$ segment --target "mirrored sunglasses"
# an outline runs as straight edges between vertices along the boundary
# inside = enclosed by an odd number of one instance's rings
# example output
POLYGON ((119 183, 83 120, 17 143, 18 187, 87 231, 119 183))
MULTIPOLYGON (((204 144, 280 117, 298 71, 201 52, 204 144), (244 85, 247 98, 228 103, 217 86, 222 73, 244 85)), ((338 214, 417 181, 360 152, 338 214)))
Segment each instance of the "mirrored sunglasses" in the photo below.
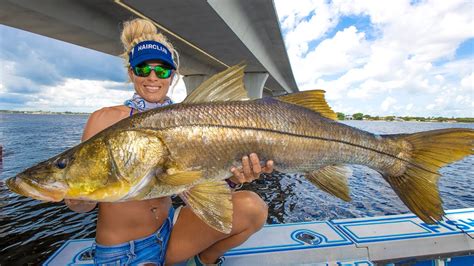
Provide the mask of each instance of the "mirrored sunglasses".
POLYGON ((144 77, 148 77, 152 71, 153 70, 154 70, 157 77, 161 79, 166 79, 170 77, 172 73, 172 69, 165 66, 158 65, 154 66, 151 66, 146 64, 142 64, 132 68, 132 69, 135 75, 137 76, 144 77))

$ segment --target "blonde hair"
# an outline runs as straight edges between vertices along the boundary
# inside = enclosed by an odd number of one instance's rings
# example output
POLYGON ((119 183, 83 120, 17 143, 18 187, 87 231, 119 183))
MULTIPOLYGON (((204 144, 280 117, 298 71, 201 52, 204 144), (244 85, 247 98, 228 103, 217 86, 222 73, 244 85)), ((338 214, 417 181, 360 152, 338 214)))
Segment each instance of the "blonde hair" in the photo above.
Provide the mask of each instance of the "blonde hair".
POLYGON ((130 68, 129 58, 129 54, 135 45, 143 41, 151 40, 156 41, 161 43, 168 48, 172 55, 173 60, 176 66, 176 75, 179 79, 174 82, 173 87, 177 84, 180 77, 179 68, 179 55, 172 44, 168 40, 162 33, 158 32, 157 27, 150 21, 145 19, 137 18, 136 19, 130 20, 123 23, 123 29, 121 35, 121 41, 124 47, 124 51, 121 55, 125 62, 124 62, 127 69, 130 68))

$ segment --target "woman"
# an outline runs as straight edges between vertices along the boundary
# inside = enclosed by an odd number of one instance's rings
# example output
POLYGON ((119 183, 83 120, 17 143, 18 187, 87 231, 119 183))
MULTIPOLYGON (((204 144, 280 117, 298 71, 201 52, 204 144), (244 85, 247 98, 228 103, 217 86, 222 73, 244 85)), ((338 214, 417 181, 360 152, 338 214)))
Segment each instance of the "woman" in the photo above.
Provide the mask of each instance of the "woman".
MULTIPOLYGON (((100 264, 143 264, 152 265, 171 264, 187 260, 189 265, 218 264, 222 262, 221 256, 228 250, 242 243, 263 226, 267 217, 267 206, 257 194, 247 191, 233 192, 233 222, 231 234, 224 234, 211 228, 201 220, 187 207, 174 210, 171 206, 171 199, 167 197, 148 200, 116 203, 99 203, 95 250, 95 263, 100 264)), ((113 124, 138 112, 170 104, 171 100, 166 96, 174 77, 178 72, 177 54, 173 47, 151 22, 141 19, 135 19, 124 24, 121 39, 125 49, 124 57, 126 62, 129 77, 135 88, 134 98, 125 102, 125 105, 102 108, 91 115, 85 127, 82 140, 86 140, 113 124)), ((270 173, 273 169, 273 162, 269 161, 262 167, 256 154, 251 154, 242 158, 242 169, 234 167, 230 170, 233 174, 229 184, 240 184, 253 181, 263 172, 270 173)), ((86 212, 92 210, 98 203, 73 200, 66 200, 67 207, 77 212, 86 212)))

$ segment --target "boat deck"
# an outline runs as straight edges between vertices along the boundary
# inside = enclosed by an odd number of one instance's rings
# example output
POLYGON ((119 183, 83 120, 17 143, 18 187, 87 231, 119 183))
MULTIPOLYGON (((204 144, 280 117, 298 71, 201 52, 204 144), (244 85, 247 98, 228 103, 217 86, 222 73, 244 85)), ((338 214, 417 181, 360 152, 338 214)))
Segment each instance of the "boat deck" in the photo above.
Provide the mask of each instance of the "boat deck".
MULTIPOLYGON (((225 265, 299 265, 303 264, 320 265, 373 265, 377 263, 389 264, 396 262, 403 263, 419 261, 420 265, 433 265, 428 259, 437 258, 436 265, 474 265, 474 218, 474 208, 447 211, 446 219, 434 225, 426 224, 412 214, 363 218, 267 225, 241 245, 227 252, 225 265)), ((43 265, 92 265, 90 253, 93 239, 81 239, 68 241, 47 260, 43 265)))

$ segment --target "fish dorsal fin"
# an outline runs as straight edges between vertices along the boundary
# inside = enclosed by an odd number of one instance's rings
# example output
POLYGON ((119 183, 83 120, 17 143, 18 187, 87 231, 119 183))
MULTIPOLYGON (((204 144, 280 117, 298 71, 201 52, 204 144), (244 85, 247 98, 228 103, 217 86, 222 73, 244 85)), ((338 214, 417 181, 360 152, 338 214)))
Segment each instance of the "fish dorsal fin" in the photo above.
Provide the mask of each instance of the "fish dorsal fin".
POLYGON ((198 217, 211 227, 220 232, 227 234, 231 233, 232 225, 233 208, 232 201, 232 197, 230 189, 228 185, 225 181, 220 181, 210 180, 196 185, 189 190, 179 194, 182 199, 198 217))
POLYGON ((325 117, 333 120, 337 120, 337 115, 330 107, 327 103, 324 96, 325 92, 324 90, 311 90, 307 91, 303 91, 275 97, 274 98, 285 102, 305 107, 306 108, 315 111, 319 113, 325 117))
POLYGON ((307 174, 305 177, 312 183, 322 190, 341 199, 345 201, 350 201, 351 199, 348 186, 347 178, 352 175, 352 169, 345 165, 330 165, 307 174))
POLYGON ((241 63, 214 75, 205 81, 197 88, 188 95, 182 103, 192 103, 215 102, 234 101, 249 100, 248 95, 243 83, 245 65, 241 63))

